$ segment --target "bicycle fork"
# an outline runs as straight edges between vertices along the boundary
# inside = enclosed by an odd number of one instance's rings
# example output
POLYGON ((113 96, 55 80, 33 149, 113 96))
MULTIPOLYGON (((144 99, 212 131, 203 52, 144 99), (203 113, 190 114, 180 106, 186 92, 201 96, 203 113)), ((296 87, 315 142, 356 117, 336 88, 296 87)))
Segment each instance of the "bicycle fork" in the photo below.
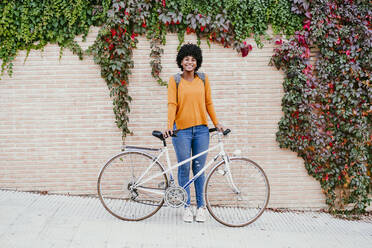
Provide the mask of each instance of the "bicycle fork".
POLYGON ((231 161, 228 155, 226 155, 223 151, 222 157, 225 163, 224 164, 224 170, 220 169, 216 171, 220 173, 220 174, 228 176, 226 178, 233 192, 238 196, 238 200, 243 200, 240 194, 241 194, 240 190, 238 189, 233 180, 230 168, 230 161, 231 161))

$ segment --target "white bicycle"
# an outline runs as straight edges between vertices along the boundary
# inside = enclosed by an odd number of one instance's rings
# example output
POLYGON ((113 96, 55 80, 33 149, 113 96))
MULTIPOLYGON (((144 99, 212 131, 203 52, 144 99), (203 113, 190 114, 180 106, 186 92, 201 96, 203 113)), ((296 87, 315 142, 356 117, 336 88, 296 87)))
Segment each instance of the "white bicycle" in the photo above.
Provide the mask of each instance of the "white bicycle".
POLYGON ((139 221, 152 216, 163 206, 164 202, 171 207, 180 207, 185 205, 187 201, 187 194, 185 189, 213 164, 213 166, 206 178, 204 189, 204 196, 207 209, 214 219, 227 226, 234 227, 240 227, 248 225, 258 219, 263 213, 269 202, 270 188, 266 174, 258 164, 245 157, 230 157, 225 153, 223 139, 231 130, 226 130, 222 133, 213 128, 209 132, 216 132, 212 136, 218 135, 218 144, 177 164, 171 166, 168 150, 163 134, 159 131, 153 131, 152 135, 160 139, 163 143, 163 147, 159 149, 142 147, 126 146, 123 151, 109 159, 100 171, 97 184, 99 199, 107 211, 117 218, 127 221, 139 221), (214 150, 220 150, 204 167, 201 171, 192 178, 182 187, 175 184, 172 170, 196 158, 214 150), (167 168, 163 166, 159 160, 164 154, 166 158, 167 168), (149 153, 159 153, 155 156, 149 153))

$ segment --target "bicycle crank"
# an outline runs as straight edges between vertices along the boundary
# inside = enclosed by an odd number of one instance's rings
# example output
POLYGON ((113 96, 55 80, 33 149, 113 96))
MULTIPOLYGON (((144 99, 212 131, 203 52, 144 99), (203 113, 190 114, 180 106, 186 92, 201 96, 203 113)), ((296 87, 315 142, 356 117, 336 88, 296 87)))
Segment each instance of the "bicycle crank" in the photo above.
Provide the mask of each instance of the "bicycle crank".
POLYGON ((185 189, 179 186, 174 185, 169 187, 165 190, 164 199, 164 200, 168 206, 176 208, 183 206, 186 204, 188 196, 187 197, 187 193, 185 189))

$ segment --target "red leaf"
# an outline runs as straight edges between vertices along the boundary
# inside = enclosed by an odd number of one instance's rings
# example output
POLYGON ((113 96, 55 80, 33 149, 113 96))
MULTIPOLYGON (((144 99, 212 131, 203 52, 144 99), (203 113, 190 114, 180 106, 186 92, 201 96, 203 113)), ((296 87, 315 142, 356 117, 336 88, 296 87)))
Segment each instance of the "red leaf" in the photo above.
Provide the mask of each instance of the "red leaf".
POLYGON ((276 40, 275 43, 277 45, 282 45, 283 42, 281 38, 280 40, 276 40))
POLYGON ((303 29, 306 30, 310 31, 310 20, 307 20, 304 22, 303 29))
POLYGON ((189 27, 188 26, 186 30, 187 34, 190 34, 191 33, 195 31, 191 28, 189 27))
POLYGON ((133 41, 135 37, 139 35, 133 32, 131 36, 131 38, 133 41))
POLYGON ((338 39, 336 42, 336 44, 340 44, 341 40, 339 36, 338 39))
POLYGON ((242 55, 242 57, 246 57, 248 55, 249 51, 248 47, 245 47, 241 49, 242 55))
POLYGON ((113 38, 116 34, 117 33, 115 29, 114 30, 112 27, 111 32, 113 38))

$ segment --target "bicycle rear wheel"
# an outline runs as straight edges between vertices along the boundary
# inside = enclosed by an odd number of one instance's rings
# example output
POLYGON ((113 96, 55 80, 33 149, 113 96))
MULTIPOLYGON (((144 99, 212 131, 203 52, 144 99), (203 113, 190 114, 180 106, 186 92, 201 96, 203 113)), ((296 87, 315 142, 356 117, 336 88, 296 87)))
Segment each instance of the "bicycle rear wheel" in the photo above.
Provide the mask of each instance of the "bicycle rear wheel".
MULTIPOLYGON (((138 221, 150 217, 160 209, 164 202, 164 192, 168 185, 167 176, 164 174, 158 177, 154 178, 142 185, 133 189, 130 188, 153 162, 153 158, 145 153, 134 151, 123 152, 115 156, 108 161, 101 170, 98 178, 97 187, 99 198, 106 210, 117 218, 128 221, 138 221)), ((156 174, 164 172, 163 168, 157 161, 146 174, 141 182, 156 174)))
POLYGON ((255 221, 264 211, 268 204, 270 192, 270 186, 266 174, 260 166, 254 162, 246 158, 230 158, 229 170, 224 161, 213 169, 208 176, 206 182, 204 191, 207 209, 214 218, 219 222, 227 226, 234 227, 240 227, 245 226, 255 221))

